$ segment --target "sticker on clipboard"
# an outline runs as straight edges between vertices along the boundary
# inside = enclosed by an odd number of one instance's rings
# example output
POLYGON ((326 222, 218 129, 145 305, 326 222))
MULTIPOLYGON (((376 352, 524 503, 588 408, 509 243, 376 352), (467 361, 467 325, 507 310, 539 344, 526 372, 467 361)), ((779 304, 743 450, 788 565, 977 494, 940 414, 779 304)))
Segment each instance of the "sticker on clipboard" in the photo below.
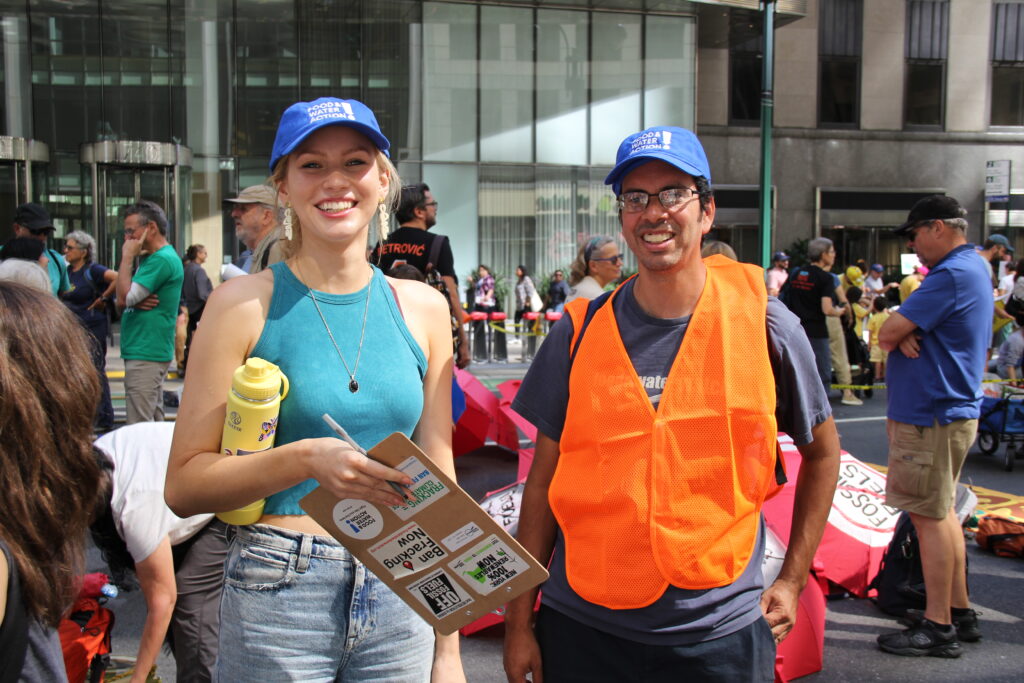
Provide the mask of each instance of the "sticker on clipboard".
POLYGON ((483 531, 475 522, 471 522, 458 529, 441 540, 441 544, 450 552, 454 552, 483 535, 483 531))
POLYGON ((370 554, 396 578, 406 577, 428 568, 447 556, 446 551, 425 532, 419 525, 414 522, 396 531, 369 549, 370 554))
POLYGON ((485 542, 471 549, 448 565, 451 569, 478 593, 482 595, 487 595, 514 578, 526 572, 530 565, 495 535, 491 535, 485 542))
POLYGON ((438 619, 443 619, 462 608, 472 604, 475 600, 441 567, 427 576, 409 585, 407 590, 438 619))
POLYGON ((408 519, 412 516, 449 492, 449 488, 416 457, 410 457, 394 468, 401 471, 412 479, 412 484, 408 486, 415 497, 414 501, 391 507, 392 511, 403 521, 408 519))
POLYGON ((333 507, 332 518, 337 528, 349 537, 364 540, 373 539, 381 533, 384 527, 384 523, 379 510, 372 504, 364 500, 354 499, 342 499, 333 507))

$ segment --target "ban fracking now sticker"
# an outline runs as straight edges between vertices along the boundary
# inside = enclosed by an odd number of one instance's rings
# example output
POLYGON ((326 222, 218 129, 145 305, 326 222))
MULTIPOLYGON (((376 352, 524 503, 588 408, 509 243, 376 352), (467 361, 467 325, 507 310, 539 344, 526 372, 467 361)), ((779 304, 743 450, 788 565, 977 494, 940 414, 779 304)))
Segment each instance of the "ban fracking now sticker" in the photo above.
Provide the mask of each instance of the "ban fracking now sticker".
POLYGON ((366 540, 372 539, 379 535, 385 526, 380 511, 372 504, 364 500, 352 499, 345 499, 338 502, 334 507, 332 513, 333 520, 338 529, 351 538, 366 540))
POLYGON ((513 551, 495 535, 492 535, 482 543, 472 548, 448 564, 449 568, 459 576, 479 594, 487 595, 512 579, 526 572, 529 567, 529 563, 513 551))
POLYGON ((449 492, 449 488, 416 457, 409 457, 395 468, 401 471, 412 479, 412 484, 408 486, 414 496, 415 500, 390 508, 403 521, 408 519, 412 516, 449 492))
POLYGON ((426 531, 414 522, 396 531, 369 549, 370 554, 379 562, 396 578, 408 576, 431 566, 448 555, 444 549, 428 535, 426 531))
POLYGON ((473 599, 444 569, 440 568, 421 579, 409 585, 407 589, 415 599, 429 609, 432 614, 438 619, 443 619, 456 611, 473 603, 473 599))

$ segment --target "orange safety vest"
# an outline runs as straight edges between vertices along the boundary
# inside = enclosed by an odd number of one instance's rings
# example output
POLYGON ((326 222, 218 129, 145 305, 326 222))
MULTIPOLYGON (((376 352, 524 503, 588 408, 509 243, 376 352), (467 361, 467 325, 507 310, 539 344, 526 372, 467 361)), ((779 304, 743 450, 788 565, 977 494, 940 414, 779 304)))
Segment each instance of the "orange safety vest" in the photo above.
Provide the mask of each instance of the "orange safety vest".
MULTIPOLYGON (((731 584, 747 566, 755 546, 762 503, 773 487, 776 451, 775 384, 767 349, 766 294, 762 269, 717 256, 706 259, 707 281, 670 371, 656 412, 639 380, 621 338, 610 300, 597 310, 578 349, 569 379, 570 396, 557 467, 549 488, 549 503, 565 537, 566 571, 569 584, 585 600, 614 609, 640 608, 655 602, 670 584, 687 589, 705 589, 731 584)), ((578 335, 589 301, 579 299, 566 306, 578 335)))

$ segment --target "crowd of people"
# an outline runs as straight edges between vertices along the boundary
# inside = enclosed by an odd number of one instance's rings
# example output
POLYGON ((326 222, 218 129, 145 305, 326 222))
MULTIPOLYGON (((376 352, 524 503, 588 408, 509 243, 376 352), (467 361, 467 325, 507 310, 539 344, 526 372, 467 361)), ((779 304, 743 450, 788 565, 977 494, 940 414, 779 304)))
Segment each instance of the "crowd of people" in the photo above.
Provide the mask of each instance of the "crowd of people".
MULTIPOLYGON (((96 264, 93 238, 78 231, 65 236, 65 258, 45 245, 54 228, 42 206, 21 205, 0 271, 0 397, 0 432, 0 504, 0 634, 4 668, 30 680, 55 680, 62 665, 54 627, 73 596, 88 523, 118 582, 139 582, 148 608, 135 679, 143 680, 169 632, 181 680, 338 680, 465 681, 457 636, 437 633, 300 507, 299 500, 319 485, 337 497, 397 506, 411 479, 334 437, 321 415, 343 416, 347 433, 366 447, 402 431, 452 478, 452 370, 469 359, 449 239, 431 232, 439 204, 425 184, 403 186, 374 113, 359 101, 323 98, 290 106, 279 120, 266 183, 227 201, 246 253, 235 266, 246 275, 211 286, 202 244, 176 254, 162 207, 143 199, 123 209, 124 238, 116 271, 96 264), (220 447, 233 375, 251 356, 273 363, 290 379, 273 447, 241 458, 220 447), (128 426, 92 441, 111 426, 102 362, 111 308, 120 313, 128 426), (183 318, 185 387, 174 427, 164 423, 161 394, 183 318), (253 525, 224 525, 210 515, 265 499, 262 515, 253 525), (64 382, 54 383, 40 372, 62 358, 64 382)), ((728 245, 705 241, 716 214, 709 161, 696 134, 662 125, 627 136, 605 181, 616 198, 622 241, 637 260, 637 273, 623 282, 620 239, 596 235, 582 243, 566 278, 557 270, 542 295, 525 264, 517 268, 513 295, 516 323, 538 308, 564 313, 540 348, 512 406, 539 431, 524 492, 517 540, 551 571, 540 598, 534 588, 507 605, 504 664, 508 680, 633 680, 640 670, 651 680, 773 680, 777 645, 793 630, 799 598, 831 507, 839 470, 839 442, 829 397, 835 372, 843 404, 859 405, 852 383, 850 339, 889 386, 889 504, 909 511, 921 541, 928 603, 906 630, 880 635, 879 648, 893 654, 953 657, 981 632, 966 592, 963 540, 951 508, 954 487, 977 426, 980 385, 999 271, 990 265, 1014 249, 996 234, 977 251, 967 243, 965 213, 954 199, 937 195, 918 202, 896 232, 921 259, 898 309, 888 304, 897 289, 879 265, 854 264, 834 275, 836 247, 824 237, 810 241, 805 265, 778 251, 768 272, 738 261, 728 245), (788 549, 778 577, 766 585, 760 566, 767 540, 761 505, 785 479, 778 460, 778 432, 789 433, 801 456, 788 549)), ((480 264, 468 308, 492 314, 500 307, 493 271, 480 264)), ((1013 332, 1004 342, 1024 351, 1024 335, 1013 332)))

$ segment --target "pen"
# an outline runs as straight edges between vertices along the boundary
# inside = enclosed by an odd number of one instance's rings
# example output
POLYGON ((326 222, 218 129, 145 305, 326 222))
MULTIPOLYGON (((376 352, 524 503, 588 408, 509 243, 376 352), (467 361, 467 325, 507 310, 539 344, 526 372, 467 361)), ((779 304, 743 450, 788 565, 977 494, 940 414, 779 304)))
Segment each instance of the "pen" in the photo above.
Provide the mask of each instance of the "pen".
MULTIPOLYGON (((321 417, 337 435, 354 449, 372 460, 367 451, 354 441, 342 427, 326 413, 321 417)), ((405 488, 396 482, 390 480, 386 480, 393 490, 404 500, 412 502, 415 498, 411 498, 405 488)))

